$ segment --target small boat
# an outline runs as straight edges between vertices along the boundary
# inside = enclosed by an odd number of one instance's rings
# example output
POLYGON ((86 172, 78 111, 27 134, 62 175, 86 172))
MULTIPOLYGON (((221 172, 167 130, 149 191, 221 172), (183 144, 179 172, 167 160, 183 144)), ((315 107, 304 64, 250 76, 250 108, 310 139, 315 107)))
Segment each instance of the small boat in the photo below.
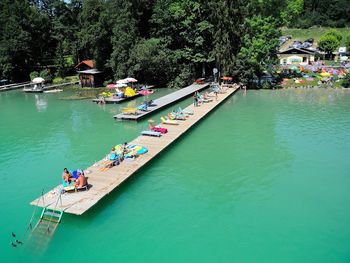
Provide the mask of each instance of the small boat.
POLYGON ((43 93, 44 90, 43 87, 37 88, 39 87, 34 86, 33 88, 24 88, 23 91, 27 93, 43 93))
POLYGON ((56 93, 64 91, 61 89, 54 89, 52 90, 47 90, 43 92, 45 93, 56 93))

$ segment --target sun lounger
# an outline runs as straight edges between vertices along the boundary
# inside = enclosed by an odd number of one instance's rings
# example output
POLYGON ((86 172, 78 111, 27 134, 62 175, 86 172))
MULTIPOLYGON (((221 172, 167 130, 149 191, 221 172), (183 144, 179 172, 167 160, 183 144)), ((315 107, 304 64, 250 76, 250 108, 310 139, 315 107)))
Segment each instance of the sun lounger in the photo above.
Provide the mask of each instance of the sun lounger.
POLYGON ((177 111, 180 112, 181 112, 188 115, 193 115, 194 114, 193 111, 187 110, 183 110, 180 106, 177 111))
POLYGON ((186 116, 182 114, 178 114, 174 112, 172 112, 168 114, 169 119, 172 120, 186 120, 186 116))
POLYGON ((138 111, 137 112, 137 108, 123 108, 122 111, 123 114, 137 115, 138 111))
POLYGON ((211 99, 207 99, 203 98, 202 101, 205 103, 211 102, 214 100, 210 98, 211 99))
POLYGON ((137 108, 137 110, 144 111, 148 111, 148 105, 146 103, 139 105, 137 108))
POLYGON ((153 131, 163 133, 161 134, 166 134, 168 132, 167 128, 163 128, 159 126, 154 126, 153 121, 154 120, 149 120, 149 129, 153 131))
POLYGON ((166 119, 163 117, 161 117, 161 120, 163 124, 172 125, 178 125, 179 124, 176 120, 172 120, 166 119))
POLYGON ((161 136, 161 132, 157 132, 152 130, 145 130, 147 131, 142 131, 141 134, 142 135, 146 136, 159 137, 161 136))

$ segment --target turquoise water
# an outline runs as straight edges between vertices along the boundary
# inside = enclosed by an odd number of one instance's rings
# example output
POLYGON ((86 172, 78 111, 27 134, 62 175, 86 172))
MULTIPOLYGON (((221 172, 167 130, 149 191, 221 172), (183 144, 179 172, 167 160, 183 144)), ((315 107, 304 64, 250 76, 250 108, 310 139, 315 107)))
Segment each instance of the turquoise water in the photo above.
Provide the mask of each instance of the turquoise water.
MULTIPOLYGON (((83 216, 64 215, 63 219, 48 245, 36 250, 32 249, 33 240, 18 248, 10 247, 12 230, 22 238, 33 211, 29 202, 41 194, 42 189, 48 190, 59 183, 62 167, 87 167, 104 156, 112 145, 133 139, 146 126, 146 122, 116 122, 112 118, 125 104, 99 106, 89 101, 73 101, 59 100, 67 94, 24 94, 18 91, 0 93, 0 255, 3 262, 71 262, 75 261, 94 262, 350 262, 350 190, 350 170, 348 155, 350 151, 350 92, 341 90, 281 90, 277 91, 258 91, 238 92, 150 164, 83 216)), ((171 91, 164 89, 152 95, 158 97, 171 91)), ((190 98, 180 104, 190 104, 190 98)), ((153 117, 157 121, 162 112, 153 117)))

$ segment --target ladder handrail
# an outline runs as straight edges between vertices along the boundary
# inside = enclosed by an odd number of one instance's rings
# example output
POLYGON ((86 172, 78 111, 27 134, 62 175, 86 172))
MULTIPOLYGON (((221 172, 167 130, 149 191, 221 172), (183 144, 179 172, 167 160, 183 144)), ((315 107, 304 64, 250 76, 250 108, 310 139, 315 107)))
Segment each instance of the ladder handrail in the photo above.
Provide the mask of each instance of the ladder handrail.
MULTIPOLYGON (((61 198, 62 192, 61 190, 59 193, 58 199, 57 197, 56 203, 53 210, 55 211, 59 211, 61 214, 62 215, 63 212, 60 210, 56 210, 56 208, 60 199, 61 203, 62 202, 61 198)), ((53 218, 53 216, 51 213, 50 218, 51 216, 47 229, 48 233, 50 230, 49 228, 53 218)), ((44 207, 43 214, 46 209, 47 208, 45 208, 44 207)), ((60 222, 61 217, 60 215, 60 217, 58 222, 60 222)))

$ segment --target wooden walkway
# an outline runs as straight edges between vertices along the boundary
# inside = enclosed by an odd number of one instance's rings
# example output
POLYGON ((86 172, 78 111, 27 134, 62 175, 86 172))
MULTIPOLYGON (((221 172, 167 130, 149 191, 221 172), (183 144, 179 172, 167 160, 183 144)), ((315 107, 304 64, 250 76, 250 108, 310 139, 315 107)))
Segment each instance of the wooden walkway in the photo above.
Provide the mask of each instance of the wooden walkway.
POLYGON ((115 119, 130 120, 134 120, 136 121, 147 116, 154 112, 159 110, 164 107, 172 104, 180 100, 193 94, 194 92, 203 90, 209 86, 208 82, 207 84, 193 84, 189 86, 176 91, 153 101, 154 106, 150 106, 148 107, 148 111, 144 112, 139 112, 139 113, 135 115, 129 114, 124 114, 122 113, 114 116, 115 119))
POLYGON ((23 83, 7 84, 9 85, 0 86, 0 92, 8 91, 23 88, 27 85, 31 83, 32 82, 21 82, 23 83))
MULTIPOLYGON (((105 98, 104 101, 106 104, 115 104, 130 100, 134 99, 141 96, 142 95, 138 93, 138 94, 134 95, 136 96, 121 98, 105 98)), ((91 101, 98 103, 102 102, 102 100, 100 99, 94 99, 91 101)))
POLYGON ((64 193, 61 197, 62 202, 58 202, 58 206, 55 207, 56 201, 59 195, 60 189, 63 187, 60 185, 45 194, 43 198, 39 198, 31 202, 31 205, 36 205, 42 207, 47 207, 78 215, 82 214, 94 206, 98 202, 135 173, 137 171, 150 161, 183 134, 226 99, 237 91, 238 88, 229 88, 226 93, 218 94, 217 100, 214 98, 212 102, 206 103, 198 107, 191 105, 185 109, 194 112, 186 121, 180 121, 178 126, 161 125, 168 128, 168 133, 160 137, 154 137, 140 136, 128 143, 145 146, 150 151, 133 161, 124 160, 120 165, 105 171, 100 170, 103 160, 85 170, 90 172, 86 176, 88 177, 88 181, 91 186, 90 190, 73 193, 64 193))

